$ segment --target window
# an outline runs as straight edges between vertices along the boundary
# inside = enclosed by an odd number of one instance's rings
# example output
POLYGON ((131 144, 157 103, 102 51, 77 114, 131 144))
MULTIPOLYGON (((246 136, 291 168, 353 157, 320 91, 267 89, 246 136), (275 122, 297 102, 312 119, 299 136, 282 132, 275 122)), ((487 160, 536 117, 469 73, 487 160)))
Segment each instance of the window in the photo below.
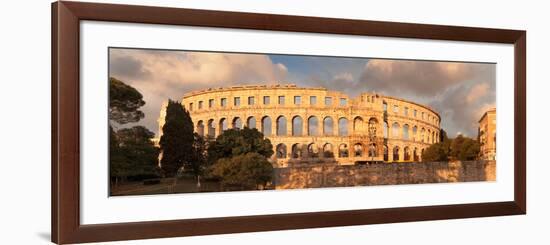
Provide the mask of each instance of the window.
POLYGON ((278 104, 280 105, 284 105, 285 103, 284 104, 285 100, 285 96, 279 96, 278 99, 278 104))
POLYGON ((221 103, 221 107, 226 107, 227 103, 227 99, 226 98, 222 98, 221 101, 220 105, 221 103))
POLYGON ((312 116, 308 119, 308 135, 311 136, 318 136, 318 126, 319 122, 317 118, 318 117, 312 116))
POLYGON ((270 104, 270 97, 268 96, 264 96, 263 99, 263 104, 266 105, 270 104))
POLYGON ((392 138, 399 138, 399 130, 400 128, 398 123, 397 122, 393 124, 392 127, 392 138))
POLYGON ((240 97, 235 97, 234 100, 234 106, 240 106, 240 97))
POLYGON ((292 120, 292 136, 300 136, 302 135, 303 123, 302 118, 299 116, 295 116, 292 120))
POLYGON ((347 136, 348 134, 348 122, 347 118, 340 118, 338 122, 338 135, 341 136, 347 136))
POLYGON ((192 111, 193 109, 193 103, 190 103, 189 106, 189 111, 192 111))
POLYGON ((265 136, 271 136, 272 131, 271 126, 271 118, 267 116, 266 115, 263 119, 262 117, 261 124, 262 128, 262 132, 264 135, 265 136))
POLYGON ((294 96, 294 104, 296 105, 300 105, 301 103, 301 96, 294 96))
POLYGON ((409 126, 406 124, 405 124, 402 129, 403 131, 402 139, 407 140, 409 140, 409 126))
POLYGON ((254 102, 254 98, 255 97, 252 96, 248 97, 248 105, 254 105, 255 101, 254 102))
POLYGON ((394 113, 398 113, 399 111, 399 107, 396 105, 394 105, 393 110, 394 113))
POLYGON ((413 112, 413 116, 416 117, 417 117, 417 112, 416 108, 413 112))
POLYGON ((328 106, 332 105, 332 97, 325 97, 325 105, 328 106))
POLYGON ((310 105, 316 105, 317 103, 317 97, 315 96, 310 96, 310 105))
POLYGON ((408 107, 405 107, 404 110, 404 115, 407 116, 408 116, 408 107))
POLYGON ((209 108, 212 108, 214 105, 214 99, 209 99, 209 108))
POLYGON ((325 117, 323 121, 323 135, 330 136, 334 135, 333 134, 333 131, 334 127, 332 118, 330 117, 325 117))
POLYGON ((279 136, 286 136, 287 134, 287 121, 285 117, 283 116, 281 116, 277 119, 276 124, 276 135, 279 136))
POLYGON ((422 117, 421 117, 424 121, 425 115, 425 114, 426 113, 422 112, 422 117))
POLYGON ((388 108, 388 106, 386 102, 383 102, 383 111, 386 112, 387 112, 388 108))
POLYGON ((345 98, 340 98, 339 102, 340 106, 346 106, 347 104, 347 99, 345 98))
POLYGON ((203 107, 203 101, 199 101, 198 108, 198 109, 202 109, 203 107))

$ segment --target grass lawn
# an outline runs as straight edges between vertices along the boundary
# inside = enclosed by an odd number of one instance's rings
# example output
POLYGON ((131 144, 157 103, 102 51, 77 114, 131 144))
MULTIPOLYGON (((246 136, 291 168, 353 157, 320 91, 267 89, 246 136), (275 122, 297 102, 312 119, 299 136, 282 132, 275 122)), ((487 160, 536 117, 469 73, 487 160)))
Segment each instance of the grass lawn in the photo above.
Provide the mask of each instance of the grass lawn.
POLYGON ((217 192, 221 191, 219 182, 215 181, 201 181, 201 187, 197 189, 196 179, 192 178, 179 178, 175 186, 174 185, 174 178, 166 178, 162 179, 160 184, 150 185, 144 185, 142 181, 136 182, 129 182, 121 183, 117 186, 111 188, 111 196, 138 195, 165 194, 176 193, 185 193, 208 192, 217 192))

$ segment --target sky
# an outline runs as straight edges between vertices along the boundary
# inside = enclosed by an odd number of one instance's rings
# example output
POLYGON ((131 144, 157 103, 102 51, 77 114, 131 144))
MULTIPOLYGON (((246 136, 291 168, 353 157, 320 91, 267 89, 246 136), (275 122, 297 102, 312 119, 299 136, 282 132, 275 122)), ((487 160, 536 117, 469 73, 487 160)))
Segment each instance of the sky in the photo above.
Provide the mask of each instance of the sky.
POLYGON ((477 137, 478 120, 484 112, 496 106, 496 64, 457 62, 401 60, 346 57, 308 56, 276 54, 258 54, 184 51, 112 48, 109 51, 109 76, 114 77, 137 89, 144 97, 145 104, 141 109, 146 116, 136 124, 142 125, 157 134, 158 128, 157 121, 163 101, 170 99, 180 100, 185 93, 208 88, 250 84, 295 84, 302 87, 325 87, 329 89, 343 92, 353 97, 365 92, 372 92, 401 98, 429 106, 435 109, 441 116, 441 127, 451 137, 461 134, 471 137, 477 137))

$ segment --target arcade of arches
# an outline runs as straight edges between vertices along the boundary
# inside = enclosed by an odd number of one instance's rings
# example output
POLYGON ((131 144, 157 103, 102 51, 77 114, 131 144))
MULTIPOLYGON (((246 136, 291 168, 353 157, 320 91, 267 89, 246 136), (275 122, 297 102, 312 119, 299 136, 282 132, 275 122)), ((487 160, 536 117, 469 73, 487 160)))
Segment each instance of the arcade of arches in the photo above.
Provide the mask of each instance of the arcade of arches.
MULTIPOLYGON (((400 99, 371 93, 364 93, 353 99, 342 93, 321 88, 301 88, 294 85, 278 85, 270 86, 241 86, 192 92, 185 95, 182 103, 190 112, 197 133, 212 139, 228 128, 256 128, 272 141, 275 153, 271 159, 275 166, 285 166, 289 163, 310 162, 336 162, 340 164, 352 164, 372 162, 407 162, 420 161, 423 150, 439 140, 440 117, 435 111, 428 107, 400 99), (239 100, 238 104, 228 103, 239 100)), ((164 117, 159 119, 159 132, 161 133, 164 117)))

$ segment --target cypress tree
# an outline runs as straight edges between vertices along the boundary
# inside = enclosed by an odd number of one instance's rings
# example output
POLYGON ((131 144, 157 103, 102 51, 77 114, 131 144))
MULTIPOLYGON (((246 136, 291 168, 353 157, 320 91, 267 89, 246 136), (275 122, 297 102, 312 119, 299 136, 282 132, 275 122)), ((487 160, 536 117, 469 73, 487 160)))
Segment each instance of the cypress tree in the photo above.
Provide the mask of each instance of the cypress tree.
POLYGON ((167 176, 174 176, 181 167, 188 164, 192 161, 193 147, 194 138, 193 131, 193 123, 189 114, 181 104, 176 101, 169 100, 166 111, 165 123, 163 127, 163 134, 159 142, 162 153, 161 166, 167 176))

